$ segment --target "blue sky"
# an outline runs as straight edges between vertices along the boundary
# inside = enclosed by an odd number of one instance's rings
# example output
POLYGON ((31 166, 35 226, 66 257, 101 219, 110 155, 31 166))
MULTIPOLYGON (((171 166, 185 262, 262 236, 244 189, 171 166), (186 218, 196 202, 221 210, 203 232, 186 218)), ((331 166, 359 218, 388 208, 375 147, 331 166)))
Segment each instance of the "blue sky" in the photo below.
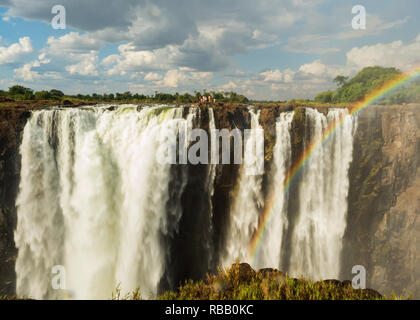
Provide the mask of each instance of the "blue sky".
POLYGON ((352 76, 364 67, 372 65, 392 66, 408 71, 420 64, 420 23, 418 16, 420 0, 383 1, 379 0, 256 0, 119 0, 60 0, 66 11, 66 30, 57 30, 52 27, 52 7, 57 4, 57 0, 0 0, 0 88, 5 89, 14 84, 21 84, 37 90, 57 88, 67 93, 80 93, 130 91, 150 94, 155 91, 182 92, 205 89, 212 90, 236 91, 255 99, 272 99, 311 98, 318 92, 336 87, 332 80, 338 74, 352 76), (354 5, 364 5, 367 13, 365 30, 353 30, 351 23, 353 18, 352 9, 354 5))

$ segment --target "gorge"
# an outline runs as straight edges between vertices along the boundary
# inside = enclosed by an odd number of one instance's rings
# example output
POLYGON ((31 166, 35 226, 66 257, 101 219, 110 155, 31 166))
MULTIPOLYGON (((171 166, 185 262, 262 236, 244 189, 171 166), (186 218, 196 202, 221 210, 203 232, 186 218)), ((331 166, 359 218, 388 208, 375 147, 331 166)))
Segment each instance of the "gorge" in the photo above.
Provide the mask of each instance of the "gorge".
MULTIPOLYGON (((108 298, 118 284, 126 292, 139 286, 143 296, 153 297, 164 290, 173 288, 186 279, 199 279, 219 266, 228 266, 238 259, 257 268, 276 268, 295 276, 303 276, 313 279, 351 279, 352 265, 366 266, 368 285, 386 294, 405 291, 420 296, 419 265, 420 162, 419 106, 373 106, 351 116, 346 108, 317 107, 216 105, 211 107, 169 106, 101 105, 75 108, 55 107, 35 110, 0 108, 0 294, 27 296, 39 299, 70 298, 83 299, 108 298), (207 164, 163 165, 154 161, 157 150, 167 136, 176 135, 180 127, 187 129, 200 128, 208 132, 214 129, 264 129, 264 175, 247 175, 243 164, 207 164), (282 185, 290 168, 312 141, 319 139, 328 125, 343 118, 342 123, 330 138, 320 145, 287 189, 282 185), (67 291, 63 293, 51 287, 51 268, 61 264, 66 268, 67 291), (270 215, 254 256, 250 254, 249 246, 266 210, 270 215), (268 207, 268 199, 274 193, 276 201, 268 207)), ((215 137, 210 134, 210 149, 215 147, 215 137)))

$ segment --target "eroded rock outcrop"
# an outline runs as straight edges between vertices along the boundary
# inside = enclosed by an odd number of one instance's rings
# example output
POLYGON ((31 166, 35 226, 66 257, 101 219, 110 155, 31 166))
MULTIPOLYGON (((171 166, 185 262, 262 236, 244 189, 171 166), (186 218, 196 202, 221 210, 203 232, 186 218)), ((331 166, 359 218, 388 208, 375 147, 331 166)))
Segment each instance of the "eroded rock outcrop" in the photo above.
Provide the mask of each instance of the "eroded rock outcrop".
POLYGON ((30 114, 25 108, 0 108, 0 295, 10 295, 14 294, 14 286, 15 280, 14 263, 16 256, 16 251, 13 238, 13 233, 16 223, 16 214, 15 201, 18 189, 20 168, 20 162, 19 149, 23 128, 30 114))
POLYGON ((359 115, 359 123, 354 145, 354 157, 350 172, 349 209, 346 235, 344 240, 343 263, 343 278, 350 278, 352 266, 358 264, 366 266, 368 285, 377 288, 386 294, 390 294, 392 290, 399 294, 403 292, 412 293, 414 297, 420 298, 420 260, 419 255, 420 243, 420 106, 411 105, 403 107, 399 106, 369 107, 359 115))

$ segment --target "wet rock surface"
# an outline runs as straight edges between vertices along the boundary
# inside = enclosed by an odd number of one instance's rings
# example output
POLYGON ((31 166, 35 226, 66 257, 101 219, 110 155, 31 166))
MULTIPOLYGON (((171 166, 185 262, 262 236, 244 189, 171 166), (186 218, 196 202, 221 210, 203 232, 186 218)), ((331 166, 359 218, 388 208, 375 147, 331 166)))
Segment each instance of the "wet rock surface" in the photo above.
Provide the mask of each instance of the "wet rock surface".
POLYGON ((351 267, 358 264, 366 268, 368 286, 376 288, 385 294, 389 294, 394 290, 397 294, 412 293, 414 298, 420 298, 420 185, 420 107, 415 105, 372 107, 361 112, 354 144, 354 156, 350 171, 349 204, 347 230, 344 241, 342 278, 351 278, 351 267))

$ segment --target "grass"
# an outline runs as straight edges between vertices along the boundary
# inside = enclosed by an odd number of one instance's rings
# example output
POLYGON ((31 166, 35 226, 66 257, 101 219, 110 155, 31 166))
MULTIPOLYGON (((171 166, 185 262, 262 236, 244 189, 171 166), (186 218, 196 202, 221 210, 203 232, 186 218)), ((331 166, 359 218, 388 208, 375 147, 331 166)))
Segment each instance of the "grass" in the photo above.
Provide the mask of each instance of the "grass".
POLYGON ((206 280, 196 281, 187 281, 175 291, 167 291, 158 297, 159 300, 391 300, 408 299, 394 294, 388 297, 384 296, 371 289, 353 289, 351 285, 350 281, 341 282, 337 280, 330 280, 314 282, 302 278, 298 279, 290 277, 276 270, 268 269, 256 272, 249 267, 249 265, 237 263, 225 271, 220 268, 217 275, 207 275, 206 280))

